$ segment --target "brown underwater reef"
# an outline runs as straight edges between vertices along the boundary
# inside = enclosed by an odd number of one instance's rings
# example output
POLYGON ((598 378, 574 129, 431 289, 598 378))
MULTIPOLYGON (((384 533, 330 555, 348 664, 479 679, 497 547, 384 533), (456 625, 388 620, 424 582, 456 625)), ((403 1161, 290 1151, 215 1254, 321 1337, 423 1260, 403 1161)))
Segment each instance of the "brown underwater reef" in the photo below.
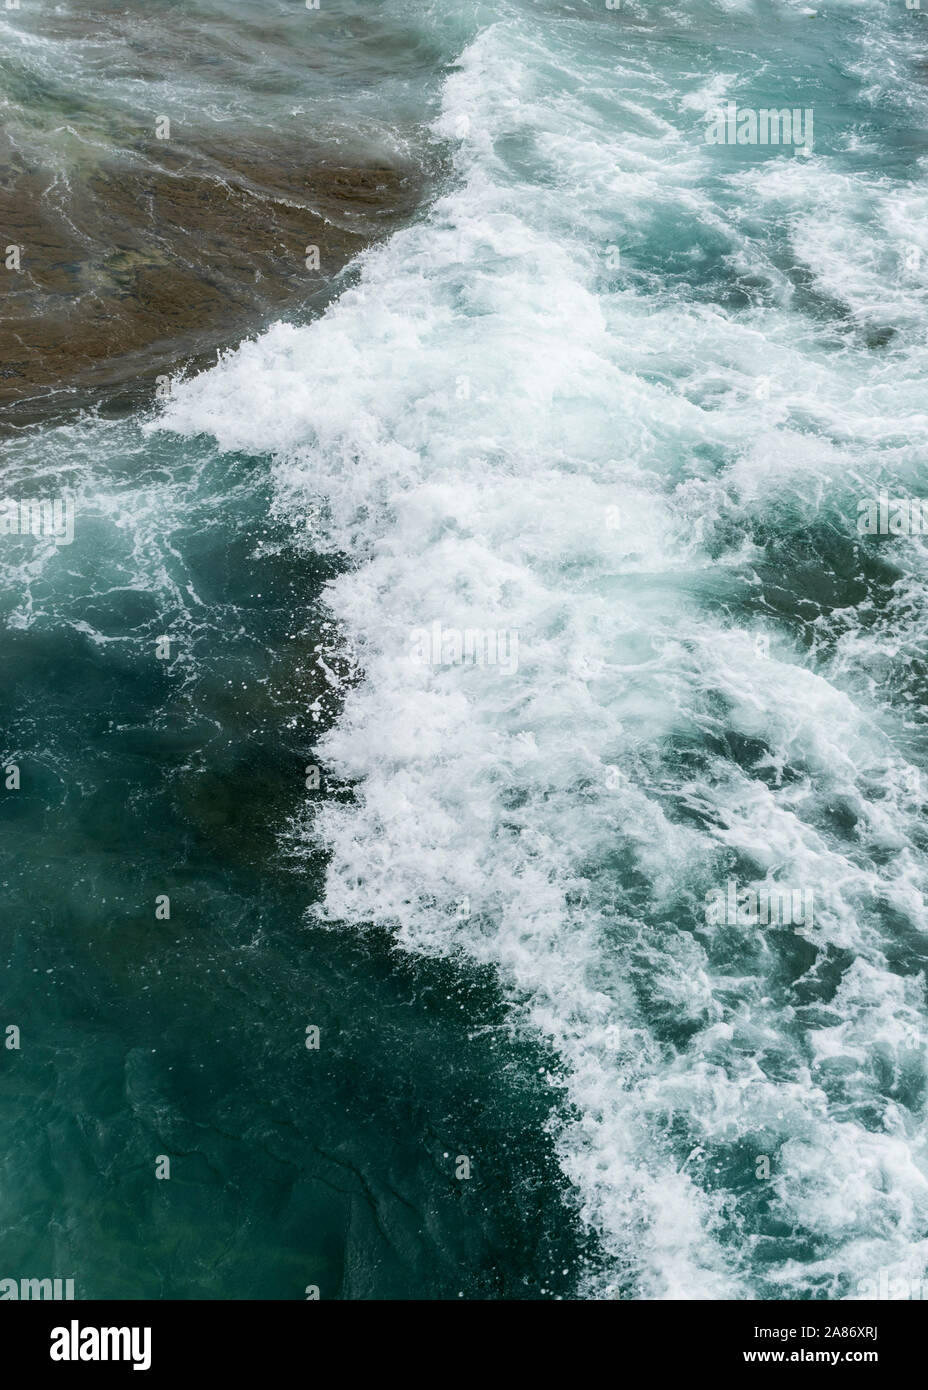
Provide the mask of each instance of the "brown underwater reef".
POLYGON ((343 167, 286 144, 249 154, 215 145, 193 150, 152 141, 150 151, 137 151, 126 167, 94 165, 82 180, 64 184, 26 167, 15 148, 0 145, 0 250, 19 246, 20 270, 0 268, 0 420, 13 428, 76 407, 99 407, 108 412, 130 409, 152 400, 157 375, 206 364, 218 350, 282 317, 312 310, 330 293, 333 280, 356 253, 408 220, 422 201, 425 175, 409 168, 343 167), (307 268, 307 246, 319 247, 319 269, 307 268))

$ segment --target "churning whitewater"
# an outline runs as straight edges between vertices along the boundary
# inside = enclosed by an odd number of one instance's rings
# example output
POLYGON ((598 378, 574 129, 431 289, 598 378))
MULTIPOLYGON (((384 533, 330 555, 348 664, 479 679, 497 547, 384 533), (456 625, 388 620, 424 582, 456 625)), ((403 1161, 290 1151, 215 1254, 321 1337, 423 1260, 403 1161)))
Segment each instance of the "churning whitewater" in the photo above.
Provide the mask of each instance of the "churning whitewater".
POLYGON ((928 1257, 928 1160, 924 1138, 926 837, 923 824, 925 547, 919 535, 861 533, 861 502, 919 495, 928 421, 924 383, 928 206, 918 154, 898 134, 925 93, 903 8, 702 2, 685 8, 493 4, 446 79, 434 138, 452 152, 448 184, 420 219, 362 257, 358 280, 313 324, 279 325, 176 388, 154 429, 213 434, 221 447, 272 459, 276 515, 293 524, 293 545, 349 558, 326 592, 354 675, 315 756, 354 796, 321 802, 296 830, 328 856, 323 918, 339 928, 386 924, 403 950, 492 965, 521 1027, 556 1048, 554 1139, 571 1195, 600 1252, 577 1292, 592 1298, 854 1298, 879 1271, 917 1280, 928 1257), (723 103, 815 110, 812 145, 719 148, 706 124, 723 103), (796 893, 804 906, 796 922, 727 907, 796 893))

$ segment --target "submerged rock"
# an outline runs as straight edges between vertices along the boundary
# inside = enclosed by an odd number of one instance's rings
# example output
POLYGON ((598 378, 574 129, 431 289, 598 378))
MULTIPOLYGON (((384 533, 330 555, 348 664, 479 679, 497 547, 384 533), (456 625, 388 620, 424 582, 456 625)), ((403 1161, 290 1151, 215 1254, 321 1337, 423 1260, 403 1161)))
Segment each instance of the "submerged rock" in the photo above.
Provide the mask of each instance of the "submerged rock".
POLYGON ((137 405, 152 394, 155 378, 185 362, 195 365, 222 346, 324 296, 334 277, 356 253, 412 213, 421 195, 422 176, 407 168, 347 167, 307 159, 305 146, 255 150, 160 148, 136 149, 122 165, 114 161, 95 166, 86 178, 65 187, 25 167, 19 153, 7 148, 0 204, 3 248, 16 246, 19 268, 4 269, 0 327, 5 344, 0 379, 0 406, 8 423, 19 424, 60 407, 99 405, 116 410, 137 405))

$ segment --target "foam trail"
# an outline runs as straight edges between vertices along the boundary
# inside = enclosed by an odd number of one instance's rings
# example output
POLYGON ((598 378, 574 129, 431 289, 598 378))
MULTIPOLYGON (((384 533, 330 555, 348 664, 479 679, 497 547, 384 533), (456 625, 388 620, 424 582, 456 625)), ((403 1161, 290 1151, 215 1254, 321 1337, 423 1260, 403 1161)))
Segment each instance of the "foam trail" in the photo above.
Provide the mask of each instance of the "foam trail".
MULTIPOLYGON (((851 605, 821 604, 808 642, 763 599, 798 579, 804 536, 852 535, 860 478, 906 477, 926 436, 918 370, 920 296, 900 277, 891 313, 898 342, 891 373, 853 336, 836 353, 831 328, 810 316, 779 267, 813 238, 808 271, 822 298, 837 291, 829 255, 865 205, 868 235, 884 257, 904 209, 902 191, 860 172, 822 200, 823 159, 785 157, 720 180, 692 129, 705 74, 656 72, 643 51, 568 17, 546 25, 514 11, 471 43, 446 84, 438 134, 456 143, 456 183, 424 219, 366 257, 360 282, 311 327, 278 326, 176 391, 160 426, 215 435, 222 448, 274 454, 277 511, 301 527, 309 509, 318 518, 311 544, 349 554, 353 565, 330 585, 330 602, 363 674, 317 751, 328 768, 357 787, 352 804, 322 803, 309 832, 329 853, 324 915, 334 923, 390 923, 402 948, 435 955, 460 951, 499 970, 522 1020, 558 1048, 566 1093, 556 1136, 563 1168, 605 1257, 584 1286, 590 1296, 731 1298, 845 1296, 879 1264, 914 1271, 928 1240, 928 1167, 918 1124, 925 1079, 923 961, 925 861, 898 714, 861 675, 874 646, 890 664, 900 649, 851 605), (810 885, 819 905, 812 935, 706 922, 706 894, 732 876, 742 884, 810 885), (647 268, 647 242, 683 228, 764 289, 738 312, 719 307, 716 270, 705 267, 702 299, 671 273, 677 251, 667 243, 660 279, 647 268), (518 664, 422 664, 414 634, 433 625, 516 635, 518 664), (789 209, 776 245, 745 223, 749 205, 789 209), (769 1186, 754 1175, 760 1155, 773 1157, 769 1186), (782 538, 782 569, 760 538, 782 538)), ((845 273, 849 334, 872 313, 871 266, 845 273)), ((923 582, 924 554, 915 542, 900 560, 911 586, 923 582)))

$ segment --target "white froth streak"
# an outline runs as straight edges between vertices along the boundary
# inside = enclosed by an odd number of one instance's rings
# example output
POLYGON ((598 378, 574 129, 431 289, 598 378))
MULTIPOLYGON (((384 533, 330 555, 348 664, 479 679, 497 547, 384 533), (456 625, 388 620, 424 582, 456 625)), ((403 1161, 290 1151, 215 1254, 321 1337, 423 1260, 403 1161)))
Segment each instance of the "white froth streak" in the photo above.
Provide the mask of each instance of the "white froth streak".
MULTIPOLYGON (((590 251, 579 238, 551 234, 545 191, 509 184, 495 142, 513 123, 541 131, 551 159, 576 110, 566 100, 555 115, 534 93, 521 35, 498 25, 475 42, 446 86, 440 133, 459 139, 459 184, 426 218, 366 257, 361 282, 310 328, 277 327, 176 392, 162 423, 184 432, 212 431, 223 448, 275 453, 278 512, 293 517, 323 499, 327 530, 313 542, 346 551, 358 564, 331 584, 328 596, 366 675, 317 749, 328 766, 358 785, 353 805, 322 804, 312 831, 329 852, 324 915, 335 923, 388 922, 404 949, 444 955, 460 949, 498 969, 529 1023, 556 1046, 564 1064, 568 1100, 581 1118, 559 1126, 561 1163, 610 1260, 594 1295, 620 1290, 644 1297, 751 1297, 750 1275, 718 1235, 733 1218, 727 1196, 700 1185, 666 1138, 667 1116, 679 1113, 699 1141, 723 1143, 775 1121, 790 1128, 776 1182, 782 1210, 846 1245, 812 1272, 826 1278, 858 1267, 857 1205, 843 1209, 839 1191, 855 1154, 861 1199, 889 1183, 877 1253, 884 1261, 909 1248, 928 1209, 924 1169, 901 1114, 895 1133, 870 1133, 832 1113, 808 1066, 774 1084, 739 1039, 785 1044, 784 1024, 757 977, 733 1023, 723 1004, 730 981, 710 977, 704 952, 689 933, 659 940, 594 867, 620 848, 650 883, 652 911, 673 905, 683 883, 698 893, 730 848, 829 884, 839 905, 824 931, 868 962, 846 1004, 855 1047, 868 1030, 860 990, 882 990, 888 1031, 921 1002, 884 967, 876 928, 857 909, 874 887, 917 896, 925 876, 900 854, 893 877, 848 861, 802 818, 801 798, 721 766, 713 779, 694 776, 693 801, 712 810, 705 827, 680 827, 635 775, 635 752, 710 719, 702 692, 725 691, 730 727, 801 759, 862 805, 855 780, 886 764, 886 739, 865 711, 782 649, 770 664, 757 663, 747 639, 701 613, 686 588, 711 562, 701 548, 701 517, 717 483, 711 476, 671 489, 673 461, 700 443, 729 448, 748 431, 780 440, 784 460, 734 478, 747 514, 784 486, 792 496, 796 441, 777 406, 733 397, 711 412, 635 371, 642 342, 691 338, 692 369, 730 373, 753 336, 779 381, 794 373, 797 347, 778 318, 770 333, 690 310, 594 294, 590 251), (519 671, 418 665, 408 655, 408 633, 437 619, 447 626, 519 631, 519 671), (618 945, 639 937, 678 1012, 701 1023, 691 1047, 676 1054, 644 1026, 618 945), (627 768, 617 788, 605 789, 609 766, 627 768), (605 520, 612 505, 623 519, 617 530, 605 520)), ((792 395, 847 414, 843 372, 811 354, 792 395)), ((692 204, 692 157, 671 147, 664 177, 692 204)), ((843 466, 831 445, 803 441, 807 477, 843 466)), ((642 166, 641 146, 609 151, 627 184, 655 176, 642 166)), ((788 1261, 778 1271, 784 1287, 802 1287, 802 1270, 788 1261)))

